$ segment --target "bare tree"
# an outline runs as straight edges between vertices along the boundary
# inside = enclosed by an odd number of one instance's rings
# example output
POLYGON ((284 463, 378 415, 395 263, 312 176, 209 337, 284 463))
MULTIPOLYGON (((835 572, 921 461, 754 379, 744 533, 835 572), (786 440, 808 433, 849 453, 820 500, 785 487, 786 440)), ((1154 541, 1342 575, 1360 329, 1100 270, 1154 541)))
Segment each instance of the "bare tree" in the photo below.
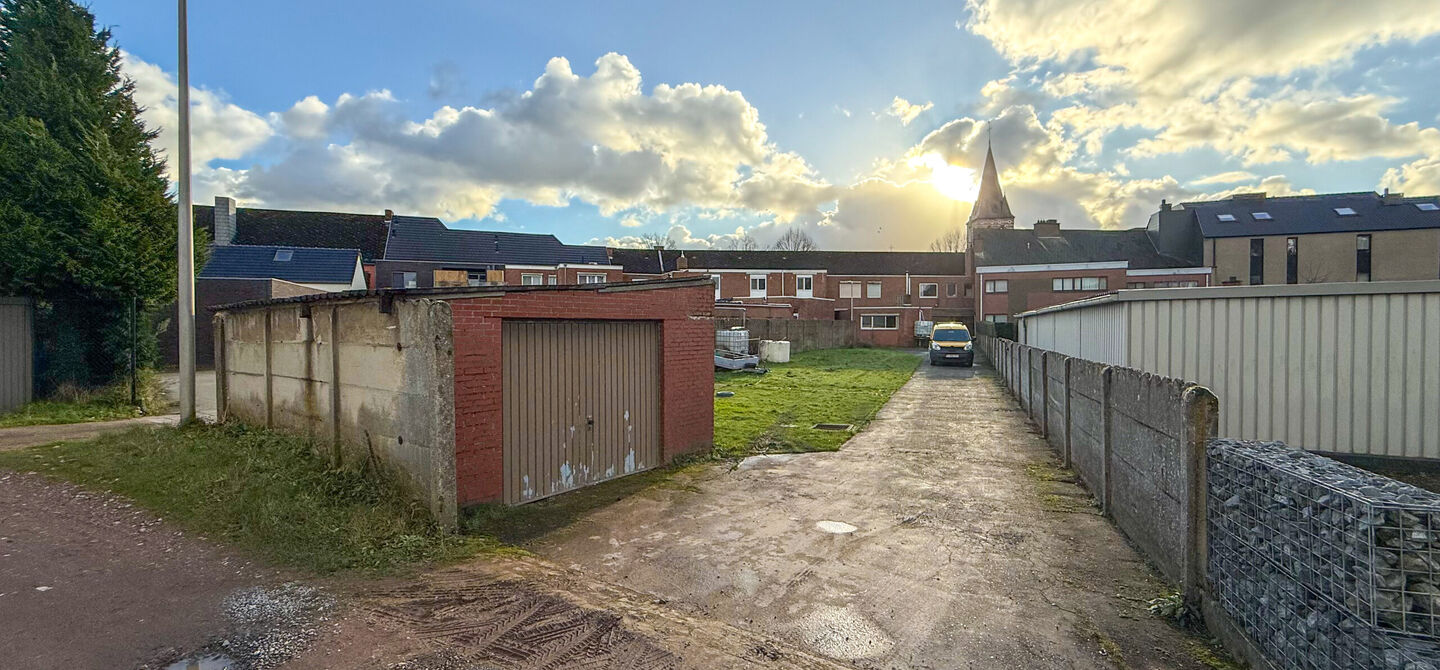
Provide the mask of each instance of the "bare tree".
POLYGON ((819 248, 810 235, 798 227, 792 227, 775 242, 771 249, 782 251, 813 251, 819 248))
POLYGON ((759 243, 747 233, 742 232, 734 236, 727 238, 723 245, 726 250, 739 251, 757 251, 760 247, 759 243))
POLYGON ((963 228, 957 226, 947 231, 931 243, 930 250, 934 252, 959 252, 964 250, 965 246, 965 234, 963 228))
POLYGON ((656 232, 641 233, 638 237, 641 245, 645 248, 652 248, 656 246, 671 246, 669 236, 656 232))

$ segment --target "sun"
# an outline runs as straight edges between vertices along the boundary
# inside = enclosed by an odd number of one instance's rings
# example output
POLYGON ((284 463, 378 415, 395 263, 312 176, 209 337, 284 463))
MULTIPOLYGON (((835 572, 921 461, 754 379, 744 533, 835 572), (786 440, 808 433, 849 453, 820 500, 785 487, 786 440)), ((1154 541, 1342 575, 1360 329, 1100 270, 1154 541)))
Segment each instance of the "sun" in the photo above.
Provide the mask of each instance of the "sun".
POLYGON ((937 192, 946 197, 961 201, 974 201, 978 194, 979 186, 976 171, 966 167, 949 164, 944 158, 937 153, 932 152, 911 159, 907 162, 913 167, 925 167, 931 171, 930 180, 937 192))

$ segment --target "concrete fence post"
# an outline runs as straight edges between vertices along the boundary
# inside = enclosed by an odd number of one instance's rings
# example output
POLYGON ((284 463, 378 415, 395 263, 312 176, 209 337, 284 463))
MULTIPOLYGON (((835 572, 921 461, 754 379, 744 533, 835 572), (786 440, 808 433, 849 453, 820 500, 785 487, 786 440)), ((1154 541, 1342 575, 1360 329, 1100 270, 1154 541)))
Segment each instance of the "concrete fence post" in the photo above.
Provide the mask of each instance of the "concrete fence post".
POLYGON ((332 466, 339 467, 343 459, 341 443, 341 396, 339 335, 340 331, 338 321, 339 305, 334 305, 330 311, 330 327, 328 336, 330 351, 331 374, 330 383, 330 419, 332 454, 332 466))
POLYGON ((1112 379, 1114 368, 1107 365, 1102 371, 1101 416, 1102 421, 1101 438, 1101 444, 1102 448, 1100 469, 1101 489, 1101 502, 1102 512, 1109 514, 1112 508, 1112 484, 1111 480, 1113 443, 1112 438, 1113 416, 1114 407, 1113 398, 1113 386, 1112 379))
POLYGON ((228 382, 227 377, 228 363, 225 352, 226 330, 225 317, 223 313, 216 313, 212 319, 214 372, 215 380, 216 419, 217 423, 224 423, 227 419, 228 412, 227 408, 228 382))
POLYGON ((263 310, 264 320, 263 334, 264 340, 264 385, 265 413, 265 425, 267 429, 273 428, 274 400, 273 394, 272 331, 273 313, 268 309, 263 310))
POLYGON ((1050 355, 1046 352, 1042 352, 1041 357, 1041 404, 1039 409, 1040 427, 1042 436, 1048 439, 1050 435, 1049 430, 1049 379, 1048 370, 1050 355))
POLYGON ((1064 434, 1062 449, 1062 462, 1064 467, 1068 468, 1072 467, 1072 444, 1073 426, 1071 418, 1071 408, 1072 382, 1071 373, 1073 358, 1068 356, 1064 360, 1064 385, 1063 412, 1064 434))
POLYGON ((1183 590, 1187 602, 1198 608, 1205 589, 1208 570, 1208 521, 1207 516, 1208 482, 1206 449, 1210 440, 1218 435, 1219 419, 1218 398, 1206 387, 1193 385, 1184 390, 1181 401, 1184 409, 1182 442, 1187 494, 1187 509, 1185 534, 1186 544, 1183 590))

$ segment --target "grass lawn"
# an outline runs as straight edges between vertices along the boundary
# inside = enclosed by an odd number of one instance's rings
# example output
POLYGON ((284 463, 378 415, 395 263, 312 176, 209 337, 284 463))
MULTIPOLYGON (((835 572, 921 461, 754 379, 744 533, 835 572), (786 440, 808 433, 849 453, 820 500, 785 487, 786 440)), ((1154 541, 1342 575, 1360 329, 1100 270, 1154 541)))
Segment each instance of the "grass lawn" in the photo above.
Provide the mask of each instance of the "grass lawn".
MULTIPOLYGON (((8 412, 0 413, 0 428, 40 425, 82 423, 133 418, 145 414, 137 407, 129 403, 129 384, 124 381, 96 390, 81 390, 69 389, 54 398, 34 401, 8 412)), ((153 372, 146 370, 139 376, 139 395, 151 415, 168 410, 168 402, 153 372)))
POLYGON ((238 545, 276 563, 319 573, 346 571, 383 573, 422 563, 461 557, 496 545, 492 540, 443 534, 424 509, 382 478, 357 472, 330 470, 303 439, 233 425, 200 427, 140 429, 87 441, 0 453, 0 468, 41 472, 96 490, 107 490, 126 497, 193 532, 238 545))
POLYGON ((790 364, 767 364, 770 373, 716 372, 716 391, 734 391, 734 397, 716 397, 714 439, 717 456, 738 457, 754 454, 836 450, 851 437, 851 432, 814 430, 810 427, 818 423, 849 423, 859 428, 868 422, 893 393, 909 379, 922 360, 920 356, 910 352, 882 349, 840 349, 805 352, 793 355, 790 364))

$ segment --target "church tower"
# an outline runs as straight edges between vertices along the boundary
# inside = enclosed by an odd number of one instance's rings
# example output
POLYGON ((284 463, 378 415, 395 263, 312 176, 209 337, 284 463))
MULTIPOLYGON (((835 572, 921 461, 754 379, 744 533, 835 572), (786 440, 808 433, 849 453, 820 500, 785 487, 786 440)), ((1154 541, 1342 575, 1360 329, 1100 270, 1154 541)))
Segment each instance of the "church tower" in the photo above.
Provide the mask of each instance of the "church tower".
POLYGON ((1014 229, 1015 218, 1010 209, 1008 201, 1001 188, 992 149, 987 145, 987 153, 978 194, 967 222, 967 237, 973 238, 974 230, 991 228, 1014 229))

